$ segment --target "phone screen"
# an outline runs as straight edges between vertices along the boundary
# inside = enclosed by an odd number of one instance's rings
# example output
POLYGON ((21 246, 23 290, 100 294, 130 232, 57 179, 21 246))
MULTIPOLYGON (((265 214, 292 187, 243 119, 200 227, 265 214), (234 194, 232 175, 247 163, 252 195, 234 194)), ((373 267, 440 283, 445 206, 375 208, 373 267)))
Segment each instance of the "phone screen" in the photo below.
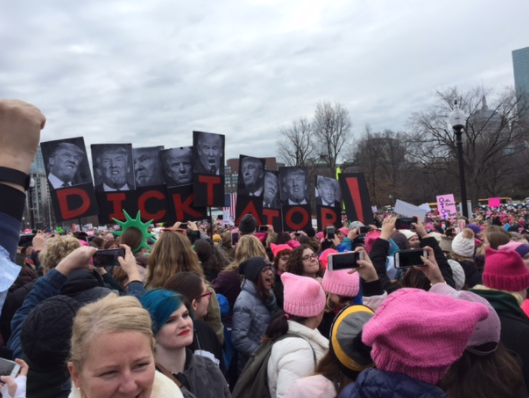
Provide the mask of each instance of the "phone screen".
POLYGON ((99 250, 94 254, 93 259, 93 264, 95 267, 112 266, 119 266, 118 257, 125 257, 125 249, 121 248, 113 249, 99 250))
POLYGON ((395 228, 398 229, 413 229, 412 223, 416 223, 417 221, 418 220, 414 217, 410 217, 412 218, 398 218, 396 221, 395 228))
POLYGON ((422 259, 421 261, 421 256, 425 256, 423 249, 419 249, 415 250, 407 250, 399 251, 395 253, 395 268, 406 268, 414 266, 424 266, 422 259))
POLYGON ((331 254, 327 257, 330 265, 332 261, 332 266, 329 266, 329 270, 334 271, 354 268, 358 268, 359 266, 357 262, 359 258, 360 252, 347 252, 345 253, 337 253, 331 254))
POLYGON ((232 232, 231 242, 232 246, 238 245, 237 244, 239 240, 239 236, 238 232, 232 232))
POLYGON ((15 366, 18 366, 15 362, 0 358, 0 376, 10 376, 15 366))
POLYGON ((259 232, 266 232, 268 231, 268 227, 266 225, 262 225, 260 226, 259 227, 259 232))
POLYGON ((334 227, 327 227, 327 239, 331 239, 331 240, 335 238, 335 231, 334 227))
POLYGON ((360 226, 359 233, 361 234, 365 234, 369 232, 370 228, 371 227, 366 226, 362 226, 361 228, 360 226))

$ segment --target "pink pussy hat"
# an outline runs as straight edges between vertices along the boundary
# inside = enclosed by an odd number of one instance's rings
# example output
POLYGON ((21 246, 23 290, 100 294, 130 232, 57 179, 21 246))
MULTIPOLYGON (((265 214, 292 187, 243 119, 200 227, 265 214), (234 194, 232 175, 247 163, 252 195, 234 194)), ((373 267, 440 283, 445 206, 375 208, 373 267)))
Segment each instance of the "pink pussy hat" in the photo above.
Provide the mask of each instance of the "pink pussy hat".
POLYGON ((300 276, 286 272, 280 275, 284 286, 284 311, 291 315, 308 318, 321 314, 324 309, 326 302, 325 292, 319 282, 314 279, 309 277, 300 276))
POLYGON ((438 383, 455 361, 461 357, 478 322, 490 315, 488 309, 482 304, 468 302, 424 291, 419 289, 403 288, 389 295, 381 305, 373 318, 364 326, 362 340, 367 345, 372 347, 371 355, 378 369, 385 371, 405 374, 412 378, 432 384, 438 383))

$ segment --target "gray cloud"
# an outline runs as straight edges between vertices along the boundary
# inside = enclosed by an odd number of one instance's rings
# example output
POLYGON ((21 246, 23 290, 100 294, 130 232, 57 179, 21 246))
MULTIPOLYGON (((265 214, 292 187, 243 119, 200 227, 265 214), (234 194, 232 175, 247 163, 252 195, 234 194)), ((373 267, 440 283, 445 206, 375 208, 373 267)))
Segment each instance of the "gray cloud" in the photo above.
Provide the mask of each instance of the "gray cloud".
POLYGON ((87 2, 25 0, 21 2, 5 2, 0 13, 0 97, 19 98, 34 103, 46 113, 48 122, 43 141, 83 135, 86 143, 132 142, 134 146, 163 145, 167 148, 192 144, 192 130, 210 131, 227 135, 227 157, 237 157, 239 153, 257 156, 275 156, 278 128, 300 117, 311 116, 319 100, 339 101, 350 111, 357 135, 368 122, 376 130, 405 128, 409 115, 427 105, 434 90, 456 85, 466 89, 481 84, 499 89, 513 84, 511 50, 528 46, 526 26, 529 4, 523 0, 513 0, 506 6, 497 2, 470 0, 465 2, 383 1, 204 1, 187 2, 163 0, 124 2, 91 1, 87 2))

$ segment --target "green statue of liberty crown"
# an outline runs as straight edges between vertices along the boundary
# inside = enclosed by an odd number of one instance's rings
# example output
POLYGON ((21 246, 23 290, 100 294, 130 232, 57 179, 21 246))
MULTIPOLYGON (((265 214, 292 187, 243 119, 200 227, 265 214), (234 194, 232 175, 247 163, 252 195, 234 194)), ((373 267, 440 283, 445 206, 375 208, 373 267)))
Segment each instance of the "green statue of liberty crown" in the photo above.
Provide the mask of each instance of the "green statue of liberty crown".
POLYGON ((145 223, 141 222, 141 214, 139 210, 135 219, 131 218, 125 210, 123 210, 126 219, 125 223, 114 218, 112 219, 121 227, 121 231, 114 232, 114 235, 121 236, 126 229, 133 227, 138 229, 142 234, 142 241, 140 245, 136 248, 131 248, 132 252, 136 253, 142 249, 140 248, 145 248, 151 251, 151 247, 146 243, 147 238, 153 238, 156 236, 148 232, 148 228, 153 220, 151 220, 145 223))

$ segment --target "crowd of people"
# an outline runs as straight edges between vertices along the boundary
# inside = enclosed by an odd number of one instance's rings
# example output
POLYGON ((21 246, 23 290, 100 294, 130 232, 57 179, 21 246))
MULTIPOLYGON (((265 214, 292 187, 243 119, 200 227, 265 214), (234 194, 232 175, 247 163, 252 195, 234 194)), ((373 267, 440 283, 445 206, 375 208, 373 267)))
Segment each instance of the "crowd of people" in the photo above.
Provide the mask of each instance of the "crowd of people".
MULTIPOLYGON (((529 375, 529 301, 529 211, 512 209, 476 210, 471 219, 442 220, 435 212, 415 221, 409 229, 396 229, 398 215, 376 214, 373 226, 345 220, 337 230, 276 232, 269 226, 260 229, 252 215, 243 216, 237 228, 217 224, 207 228, 192 222, 150 228, 148 235, 132 223, 125 223, 119 234, 112 230, 69 233, 40 230, 28 241, 20 232, 27 176, 46 120, 37 108, 19 101, 0 101, 0 264, 4 277, 0 323, 0 356, 21 366, 17 377, 2 376, 2 397, 75 398, 264 397, 268 398, 439 397, 496 397, 509 398, 528 397, 529 375), (422 251, 421 261, 403 269, 395 259, 395 253, 403 254, 413 249, 422 251), (333 260, 347 252, 359 253, 354 267, 331 271, 333 260), (116 254, 116 261, 94 265, 94 259, 104 249, 116 254)), ((220 168, 212 163, 211 173, 218 173, 220 168)))

